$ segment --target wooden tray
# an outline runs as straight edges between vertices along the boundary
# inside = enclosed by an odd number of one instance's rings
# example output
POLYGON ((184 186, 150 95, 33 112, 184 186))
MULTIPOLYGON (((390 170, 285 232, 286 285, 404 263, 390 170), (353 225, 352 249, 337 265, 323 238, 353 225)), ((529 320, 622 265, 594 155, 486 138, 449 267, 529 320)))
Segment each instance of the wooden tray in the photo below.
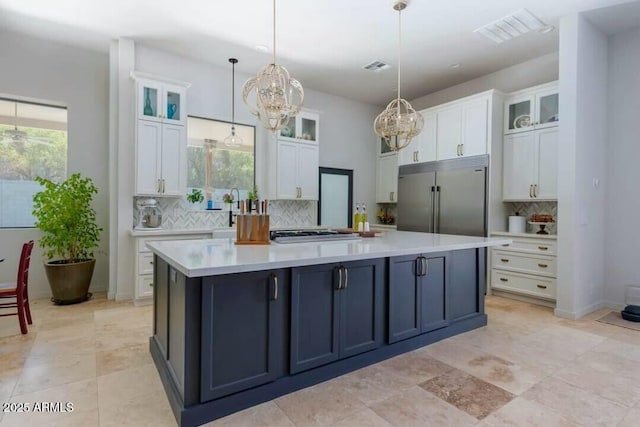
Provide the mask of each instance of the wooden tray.
POLYGON ((376 229, 370 229, 370 231, 366 232, 359 232, 355 231, 351 228, 341 228, 339 229, 335 229, 338 233, 345 234, 358 234, 362 237, 375 237, 376 234, 384 233, 384 230, 376 229))

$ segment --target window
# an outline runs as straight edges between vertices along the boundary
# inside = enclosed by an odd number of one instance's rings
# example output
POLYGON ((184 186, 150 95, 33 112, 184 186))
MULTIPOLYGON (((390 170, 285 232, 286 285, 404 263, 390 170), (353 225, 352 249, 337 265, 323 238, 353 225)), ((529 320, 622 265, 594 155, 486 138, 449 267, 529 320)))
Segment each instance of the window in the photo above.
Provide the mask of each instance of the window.
POLYGON ((40 176, 58 182, 67 178, 67 108, 4 99, 0 99, 0 228, 34 227, 35 221, 31 214, 33 205, 33 195, 42 189, 35 181, 35 177, 40 176))
POLYGON ((235 124, 236 134, 242 138, 243 144, 238 147, 226 147, 223 141, 230 133, 231 124, 227 122, 193 117, 188 117, 188 150, 187 185, 188 189, 195 188, 202 189, 206 200, 213 200, 215 207, 223 207, 222 197, 234 187, 239 189, 240 199, 247 199, 247 193, 254 187, 255 156, 254 152, 255 140, 255 127, 246 125, 235 124))

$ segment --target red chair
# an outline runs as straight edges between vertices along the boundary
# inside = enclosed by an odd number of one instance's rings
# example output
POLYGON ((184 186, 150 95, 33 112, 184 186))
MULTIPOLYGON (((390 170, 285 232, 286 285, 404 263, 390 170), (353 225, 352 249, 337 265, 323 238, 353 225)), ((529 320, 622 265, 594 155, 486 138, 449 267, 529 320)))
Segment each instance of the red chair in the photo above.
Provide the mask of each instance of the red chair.
POLYGON ((32 240, 23 244, 19 265, 17 280, 16 282, 0 283, 0 299, 10 298, 11 299, 15 298, 15 302, 13 301, 4 303, 0 303, 0 309, 17 308, 17 312, 12 313, 0 314, 0 317, 16 315, 19 317, 20 328, 22 334, 27 334, 27 323, 32 325, 32 319, 30 311, 28 296, 28 277, 31 254, 34 245, 34 241, 32 240))

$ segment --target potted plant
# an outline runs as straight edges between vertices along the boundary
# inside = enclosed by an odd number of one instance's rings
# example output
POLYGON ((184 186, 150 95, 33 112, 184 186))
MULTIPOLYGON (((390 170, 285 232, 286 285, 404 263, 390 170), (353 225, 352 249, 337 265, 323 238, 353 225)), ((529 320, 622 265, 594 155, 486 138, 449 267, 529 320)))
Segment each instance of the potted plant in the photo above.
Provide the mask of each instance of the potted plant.
POLYGON ((192 208, 197 210, 201 207, 200 205, 204 200, 204 196, 201 190, 199 189, 193 188, 191 193, 187 195, 187 200, 192 208))
POLYGON ((61 183, 56 183, 38 176, 35 180, 43 186, 44 190, 34 195, 33 215, 36 219, 35 225, 43 234, 39 242, 44 254, 49 260, 44 265, 53 296, 52 301, 57 304, 70 304, 84 301, 91 296, 88 291, 95 265, 94 250, 98 245, 101 230, 96 223, 96 213, 91 204, 93 196, 98 191, 90 178, 82 178, 77 172, 61 183))
POLYGON ((246 204, 250 207, 249 210, 255 209, 254 208, 254 203, 256 212, 258 209, 257 203, 259 199, 258 191, 256 186, 254 185, 253 189, 248 191, 247 196, 249 202, 246 204))

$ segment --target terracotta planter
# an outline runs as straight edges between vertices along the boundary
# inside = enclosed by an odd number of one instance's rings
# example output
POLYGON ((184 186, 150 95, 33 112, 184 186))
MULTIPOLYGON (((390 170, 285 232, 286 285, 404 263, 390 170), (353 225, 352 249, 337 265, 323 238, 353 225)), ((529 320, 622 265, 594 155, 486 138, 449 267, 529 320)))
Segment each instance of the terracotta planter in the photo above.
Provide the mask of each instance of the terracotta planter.
POLYGON ((67 263, 64 261, 52 261, 45 264, 45 270, 53 296, 51 301, 59 305, 79 303, 87 300, 90 296, 88 291, 95 266, 95 258, 74 263, 67 263))

